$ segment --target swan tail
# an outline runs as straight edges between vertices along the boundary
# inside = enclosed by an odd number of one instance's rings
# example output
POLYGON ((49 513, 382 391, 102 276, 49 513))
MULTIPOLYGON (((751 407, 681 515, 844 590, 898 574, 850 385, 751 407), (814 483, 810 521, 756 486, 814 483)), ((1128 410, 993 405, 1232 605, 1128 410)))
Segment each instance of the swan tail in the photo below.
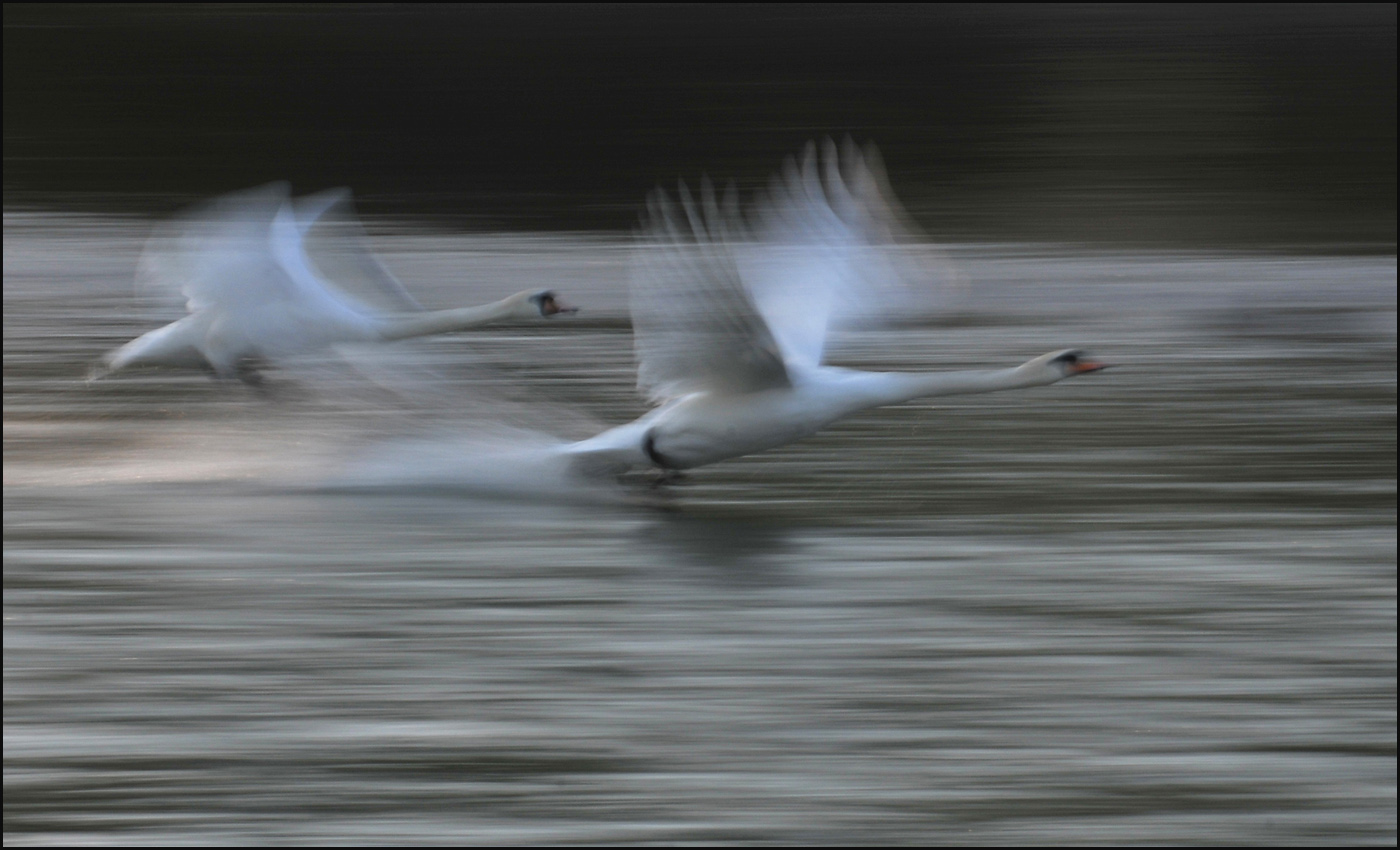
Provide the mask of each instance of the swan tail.
POLYGON ((614 478, 628 471, 634 465, 622 453, 605 451, 580 451, 575 448, 581 444, 573 444, 559 448, 559 454, 564 462, 568 474, 573 478, 585 480, 600 480, 614 478))
POLYGON ((604 432, 590 439, 562 446, 557 450, 567 463, 570 473, 580 478, 597 479, 621 475, 633 467, 646 465, 650 463, 643 449, 645 428, 636 421, 604 432))
POLYGON ((108 356, 104 355, 103 357, 89 364, 85 380, 86 384, 92 384, 108 376, 112 371, 108 363, 108 356))
POLYGON ((101 360, 105 374, 129 368, 149 366, 166 367, 205 367, 208 361, 199 344, 203 327, 196 316, 188 316, 176 322, 151 331, 107 353, 101 360))

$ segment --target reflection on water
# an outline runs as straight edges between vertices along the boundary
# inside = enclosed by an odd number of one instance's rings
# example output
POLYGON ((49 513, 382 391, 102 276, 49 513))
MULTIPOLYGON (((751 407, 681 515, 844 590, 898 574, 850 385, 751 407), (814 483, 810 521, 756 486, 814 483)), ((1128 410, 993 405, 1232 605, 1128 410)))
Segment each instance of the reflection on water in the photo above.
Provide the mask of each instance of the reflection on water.
POLYGON ((870 369, 991 367, 1074 344, 1122 365, 1090 382, 873 411, 790 447, 696 471, 666 495, 640 480, 581 494, 496 447, 504 433, 575 439, 638 414, 617 240, 380 233, 385 259, 426 304, 475 303, 531 285, 555 286, 586 309, 577 322, 540 329, 503 327, 405 346, 384 361, 299 363, 276 374, 272 400, 195 375, 149 374, 84 385, 88 362, 160 320, 129 288, 144 223, 9 214, 5 240, 5 827, 7 843, 110 841, 676 842, 1336 841, 1395 841, 1395 259, 1103 254, 1015 246, 950 249, 958 275, 938 313, 845 336, 834 361, 870 369))

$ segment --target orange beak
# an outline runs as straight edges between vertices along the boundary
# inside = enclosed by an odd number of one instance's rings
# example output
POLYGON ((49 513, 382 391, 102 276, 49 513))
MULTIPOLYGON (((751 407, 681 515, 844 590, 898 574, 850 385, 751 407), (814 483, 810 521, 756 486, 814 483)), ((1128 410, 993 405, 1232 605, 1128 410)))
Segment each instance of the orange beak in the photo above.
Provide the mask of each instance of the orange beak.
POLYGON ((1075 364, 1071 367, 1073 374, 1082 374, 1099 371, 1108 368, 1114 364, 1110 364, 1094 361, 1084 360, 1075 364))

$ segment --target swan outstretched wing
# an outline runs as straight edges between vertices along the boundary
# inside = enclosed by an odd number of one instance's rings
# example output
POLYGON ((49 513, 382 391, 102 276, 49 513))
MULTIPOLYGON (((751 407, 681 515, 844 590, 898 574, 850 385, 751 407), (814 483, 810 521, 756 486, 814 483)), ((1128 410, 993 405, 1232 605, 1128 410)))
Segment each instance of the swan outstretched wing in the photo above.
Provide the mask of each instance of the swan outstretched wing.
POLYGON ((290 296, 292 289, 288 278, 279 268, 268 243, 270 224, 288 201, 288 185, 280 182, 221 196, 196 206, 156 227, 137 265, 137 288, 147 292, 181 292, 191 313, 212 308, 232 310, 269 303, 290 296))
POLYGON ((631 305, 640 389, 655 400, 701 391, 741 393, 791 385, 779 347, 741 278, 734 251, 743 230, 732 191, 721 210, 707 181, 702 188, 701 211, 682 184, 679 190, 680 208, 660 189, 649 198, 647 219, 632 272, 631 305))
POLYGON ((350 189, 339 187, 294 200, 294 212, 302 234, 302 248, 322 280, 369 311, 394 313, 417 312, 424 309, 409 293, 402 284, 378 259, 369 247, 368 237, 355 214, 350 189))
POLYGON ((359 328, 368 333, 375 311, 328 282, 313 265, 304 244, 306 230, 304 220, 297 216, 295 206, 289 203, 279 208, 269 227, 268 244, 270 252, 287 285, 287 307, 294 307, 303 330, 334 328, 359 328))
POLYGON ((789 362, 814 367, 821 362, 829 329, 846 322, 868 318, 909 297, 905 290, 914 278, 929 276, 917 258, 917 234, 889 186, 878 154, 872 145, 863 151, 848 139, 841 151, 828 139, 819 158, 816 145, 809 143, 800 162, 789 159, 756 206, 756 241, 740 253, 740 269, 754 301, 789 362))
POLYGON ((336 189, 292 200, 284 181, 228 194, 202 203, 156 227, 138 263, 137 279, 140 289, 182 292, 190 313, 213 308, 235 314, 290 300, 330 316, 349 312, 369 317, 382 312, 417 312, 423 309, 369 250, 364 232, 353 214, 348 189, 336 189))

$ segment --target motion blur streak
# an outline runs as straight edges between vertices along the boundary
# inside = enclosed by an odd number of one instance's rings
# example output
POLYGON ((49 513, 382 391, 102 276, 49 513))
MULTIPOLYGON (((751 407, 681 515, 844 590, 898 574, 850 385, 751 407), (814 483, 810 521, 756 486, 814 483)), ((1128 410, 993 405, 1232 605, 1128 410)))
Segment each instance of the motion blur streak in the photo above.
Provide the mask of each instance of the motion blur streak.
POLYGON ((983 368, 1064 345, 1089 345, 1120 368, 1054 388, 869 411, 804 442, 696 471, 668 500, 632 484, 578 493, 540 464, 512 464, 553 440, 576 439, 638 416, 621 239, 522 235, 451 236, 370 225, 383 260, 429 308, 529 286, 558 287, 587 309, 577 321, 397 344, 365 374, 336 363, 296 364, 269 374, 270 399, 193 374, 148 374, 85 386, 86 364, 157 321, 129 290, 148 221, 8 212, 4 229, 5 843, 136 842, 1212 842, 1393 843, 1395 837, 1396 273, 1395 257, 1106 252, 1010 245, 948 248, 959 278, 950 301, 891 330, 851 332, 829 351, 832 362, 869 369, 983 368))

